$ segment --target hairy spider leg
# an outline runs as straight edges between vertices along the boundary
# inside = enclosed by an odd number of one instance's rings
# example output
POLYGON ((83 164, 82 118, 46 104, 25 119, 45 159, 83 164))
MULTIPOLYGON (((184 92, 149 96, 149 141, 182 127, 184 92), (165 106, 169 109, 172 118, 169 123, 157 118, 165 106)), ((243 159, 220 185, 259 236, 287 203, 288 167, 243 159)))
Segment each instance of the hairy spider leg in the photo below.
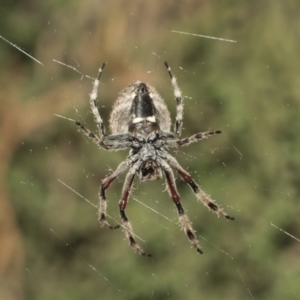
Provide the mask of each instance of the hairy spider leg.
POLYGON ((181 134, 182 125, 183 115, 183 109, 182 94, 180 89, 179 88, 176 77, 174 76, 170 67, 166 61, 165 64, 165 65, 169 74, 173 88, 176 101, 176 120, 174 126, 174 131, 179 137, 181 134))
POLYGON ((100 82, 100 78, 102 73, 105 66, 105 63, 103 63, 101 67, 99 69, 97 77, 94 82, 92 92, 90 95, 90 103, 91 109, 93 114, 98 128, 100 140, 105 134, 105 130, 102 118, 101 117, 98 109, 96 105, 96 102, 98 94, 98 87, 100 82))
POLYGON ((207 207, 218 215, 230 220, 234 220, 235 218, 230 216, 212 200, 210 196, 208 195, 203 191, 201 189, 195 182, 192 178, 191 175, 182 168, 175 158, 168 154, 167 157, 167 161, 179 174, 182 178, 191 188, 195 194, 198 200, 199 200, 207 207))
POLYGON ((106 199, 105 191, 119 175, 125 171, 128 167, 128 162, 124 160, 117 168, 114 172, 103 180, 100 187, 98 196, 99 200, 99 221, 101 226, 103 227, 107 227, 111 229, 115 229, 120 227, 119 225, 115 225, 115 226, 110 225, 106 219, 107 202, 106 199))
POLYGON ((151 257, 151 254, 149 254, 145 253, 141 246, 136 242, 134 236, 133 229, 125 213, 125 210, 128 200, 132 186, 133 182, 136 172, 136 167, 132 166, 126 176, 123 187, 121 198, 119 202, 119 204, 120 214, 123 221, 123 226, 125 230, 126 237, 128 238, 130 245, 135 252, 143 256, 147 257, 151 257))
POLYGON ((110 149, 111 147, 107 145, 96 135, 88 129, 83 126, 79 121, 76 121, 75 123, 83 135, 87 136, 90 139, 96 144, 102 148, 106 150, 116 150, 114 149, 110 149))
POLYGON ((82 125, 79 121, 75 122, 82 134, 86 136, 90 139, 96 144, 102 148, 109 151, 119 150, 130 149, 132 145, 132 139, 130 134, 122 134, 112 135, 106 136, 101 139, 96 135, 88 129, 82 125))
POLYGON ((172 199, 175 204, 178 211, 179 218, 181 225, 189 240, 193 247, 194 248, 196 249, 198 253, 203 254, 203 252, 200 246, 194 230, 191 225, 191 223, 188 218, 182 206, 180 201, 180 197, 177 190, 173 172, 166 162, 165 161, 162 165, 166 177, 166 181, 169 193, 172 199))
POLYGON ((222 133, 220 132, 222 131, 209 131, 205 132, 202 132, 198 133, 186 138, 178 140, 177 143, 180 146, 187 146, 193 143, 197 142, 201 140, 206 139, 213 135, 222 133))

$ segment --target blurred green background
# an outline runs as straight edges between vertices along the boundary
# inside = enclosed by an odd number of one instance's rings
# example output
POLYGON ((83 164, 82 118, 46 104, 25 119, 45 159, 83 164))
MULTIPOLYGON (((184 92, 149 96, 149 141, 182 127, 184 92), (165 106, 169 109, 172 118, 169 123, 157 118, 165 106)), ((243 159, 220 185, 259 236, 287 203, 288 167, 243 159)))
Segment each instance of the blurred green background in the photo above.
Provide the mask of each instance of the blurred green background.
MULTIPOLYGON (((0 35, 41 61, 43 67, 0 38, 0 96, 1 100, 0 155, 0 268, 1 300, 30 299, 64 299, 300 299, 300 220, 299 216, 300 126, 300 1, 292 1, 210 1, 204 0, 168 1, 94 1, 41 1, 1 1, 0 22, 0 35), (108 62, 99 86, 99 106, 106 125, 111 107, 120 90, 134 80, 146 81, 156 87, 165 99, 174 119, 175 105, 171 84, 163 62, 169 62, 185 97, 183 137, 205 130, 222 130, 222 134, 172 153, 214 199, 237 219, 233 222, 218 218, 197 201, 189 188, 178 178, 178 187, 183 203, 197 233, 204 252, 202 256, 196 253, 179 227, 176 210, 165 189, 163 181, 141 183, 137 181, 127 211, 137 235, 146 241, 141 246, 154 257, 149 259, 133 254, 121 230, 112 231, 98 226, 97 209, 78 195, 97 205, 97 194, 100 183, 126 156, 127 152, 105 152, 83 137, 72 122, 53 116, 57 114, 82 121, 90 130, 97 131, 87 102, 93 81, 58 63, 54 59, 74 67, 93 78, 102 62, 108 62), (170 30, 175 30, 236 40, 231 43, 174 33, 170 30), (134 200, 142 202, 158 212, 154 212, 134 200)), ((118 202, 125 176, 121 176, 107 192, 109 202, 108 213, 119 222, 118 202)))

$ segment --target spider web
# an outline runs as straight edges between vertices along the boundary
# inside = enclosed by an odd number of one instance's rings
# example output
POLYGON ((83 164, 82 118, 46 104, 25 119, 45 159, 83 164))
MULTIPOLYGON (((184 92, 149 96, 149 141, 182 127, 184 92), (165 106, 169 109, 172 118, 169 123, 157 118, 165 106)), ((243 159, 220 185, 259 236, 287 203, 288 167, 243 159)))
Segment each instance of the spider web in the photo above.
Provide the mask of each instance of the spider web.
MULTIPOLYGON (((24 3, 16 1, 4 7, 0 33, 2 104, 1 182, 5 183, 1 189, 1 242, 0 277, 2 299, 72 299, 92 298, 109 299, 119 297, 123 299, 193 299, 201 297, 208 299, 296 299, 298 294, 300 234, 299 213, 299 98, 299 18, 295 12, 299 10, 298 1, 264 3, 243 1, 231 3, 188 1, 185 5, 171 2, 163 4, 134 1, 126 6, 119 1, 99 2, 91 0, 80 3, 51 3, 47 1, 24 8, 24 3), (109 113, 119 91, 133 80, 142 80, 156 87, 165 100, 174 121, 175 107, 171 84, 163 62, 168 61, 177 79, 184 96, 183 138, 205 130, 222 130, 222 134, 181 149, 171 152, 202 188, 236 220, 232 222, 217 217, 198 202, 190 189, 177 177, 177 183, 182 203, 196 231, 204 254, 197 254, 180 228, 175 207, 168 194, 163 180, 144 183, 136 181, 126 210, 141 246, 154 257, 147 259, 132 253, 123 231, 100 228, 97 219, 97 193, 102 178, 111 173, 126 156, 127 152, 104 152, 79 134, 71 120, 79 120, 96 133, 96 128, 87 102, 98 68, 104 60, 108 62, 100 82, 98 105, 107 130, 109 113)), ((107 192, 110 223, 120 223, 118 204, 124 178, 123 174, 107 192)))

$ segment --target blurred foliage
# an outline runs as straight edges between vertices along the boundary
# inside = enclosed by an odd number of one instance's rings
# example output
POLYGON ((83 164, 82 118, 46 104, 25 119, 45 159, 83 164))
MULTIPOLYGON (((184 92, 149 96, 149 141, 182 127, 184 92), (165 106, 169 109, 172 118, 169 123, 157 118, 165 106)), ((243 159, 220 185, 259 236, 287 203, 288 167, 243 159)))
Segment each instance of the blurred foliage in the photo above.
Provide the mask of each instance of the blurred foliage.
MULTIPOLYGON (((42 66, 0 39, 1 154, 0 265, 1 299, 167 299, 247 299, 297 299, 300 292, 299 240, 290 236, 300 237, 299 201, 300 143, 300 60, 298 50, 300 46, 300 1, 216 1, 115 1, 14 1, 1 4, 0 21, 1 35, 42 62, 42 66), (97 205, 97 193, 101 180, 127 156, 125 152, 108 153, 99 149, 78 133, 73 123, 53 116, 57 114, 83 121, 92 131, 96 128, 88 106, 88 97, 93 81, 60 64, 54 63, 53 59, 75 67, 84 74, 94 77, 102 61, 108 62, 99 87, 99 107, 107 129, 109 112, 119 90, 135 79, 150 82, 165 98, 174 120, 175 108, 171 85, 163 61, 169 61, 185 97, 183 137, 210 129, 222 129, 221 135, 172 153, 214 199, 237 219, 232 223, 219 219, 198 203, 189 188, 178 179, 178 188, 185 208, 199 236, 205 255, 197 255, 178 226, 176 210, 165 189, 163 181, 143 183, 137 181, 127 211, 138 236, 148 242, 141 244, 146 251, 153 254, 152 260, 140 257, 132 252, 121 230, 110 231, 99 227, 95 208, 83 199, 97 205), (174 33, 171 29, 237 40, 231 43, 174 33), (157 214, 138 203, 135 199, 151 207, 157 214)), ((124 175, 106 192, 109 200, 108 214, 119 221, 118 204, 124 175)))

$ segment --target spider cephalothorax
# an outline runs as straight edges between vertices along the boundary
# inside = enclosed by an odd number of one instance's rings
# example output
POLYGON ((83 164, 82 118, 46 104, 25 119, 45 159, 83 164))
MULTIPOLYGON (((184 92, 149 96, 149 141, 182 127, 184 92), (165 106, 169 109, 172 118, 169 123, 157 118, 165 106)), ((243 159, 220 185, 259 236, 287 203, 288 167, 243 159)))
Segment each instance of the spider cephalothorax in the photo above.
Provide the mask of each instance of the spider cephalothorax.
POLYGON ((206 206, 218 215, 231 220, 235 219, 226 214, 195 182, 190 174, 181 167, 175 158, 166 151, 167 148, 185 146, 209 137, 221 131, 211 131, 199 133, 187 138, 179 139, 181 133, 183 112, 182 97, 177 81, 167 63, 165 63, 174 89, 177 107, 176 120, 174 126, 174 134, 171 130, 170 114, 162 98, 152 86, 138 81, 134 82, 121 91, 113 107, 110 117, 110 123, 111 135, 105 135, 103 122, 96 105, 98 84, 105 64, 103 64, 99 70, 98 76, 94 83, 93 90, 90 96, 90 104, 99 132, 99 136, 94 134, 77 121, 76 124, 81 132, 103 149, 110 151, 129 149, 129 154, 126 160, 121 163, 114 172, 103 180, 99 192, 99 220, 101 225, 112 229, 120 227, 110 225, 106 219, 106 209, 107 205, 105 191, 116 178, 127 169, 129 170, 126 176, 119 204, 120 213, 127 238, 132 248, 141 255, 148 256, 136 242, 132 227, 126 215, 125 210, 133 183, 134 178, 137 174, 142 181, 146 181, 165 177, 167 187, 170 195, 177 208, 180 222, 186 234, 192 245, 199 253, 203 253, 191 224, 181 204, 174 177, 173 170, 188 184, 198 199, 206 206))

